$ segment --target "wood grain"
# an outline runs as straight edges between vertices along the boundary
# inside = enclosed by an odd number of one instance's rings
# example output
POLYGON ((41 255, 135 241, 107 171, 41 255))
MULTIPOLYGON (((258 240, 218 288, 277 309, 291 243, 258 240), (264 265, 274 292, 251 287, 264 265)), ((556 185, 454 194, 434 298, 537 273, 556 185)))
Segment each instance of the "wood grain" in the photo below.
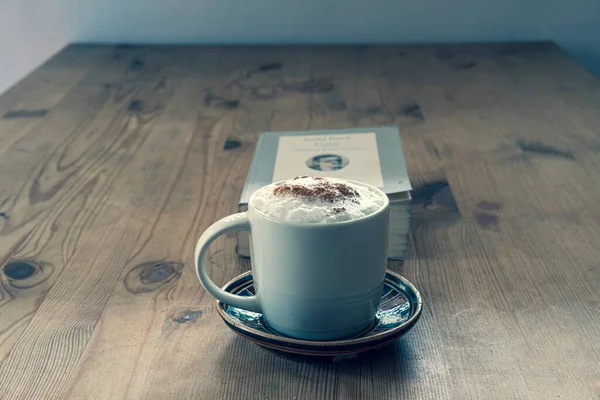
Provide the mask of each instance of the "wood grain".
MULTIPOLYGON (((600 399, 600 211, 600 83, 551 43, 510 43, 497 45, 220 47, 71 45, 0 98, 0 399, 62 398, 87 399, 162 399, 169 398, 248 399, 414 398, 423 399, 600 399), (214 221, 235 211, 258 134, 263 131, 332 128, 398 124, 414 190, 410 252, 407 261, 388 265, 415 283, 425 297, 424 313, 414 330, 394 345, 357 359, 333 364, 301 364, 272 356, 230 332, 215 313, 213 300, 196 280, 191 252, 198 236, 214 221)), ((234 255, 234 236, 217 239, 209 253, 210 275, 222 284, 251 266, 234 255)))

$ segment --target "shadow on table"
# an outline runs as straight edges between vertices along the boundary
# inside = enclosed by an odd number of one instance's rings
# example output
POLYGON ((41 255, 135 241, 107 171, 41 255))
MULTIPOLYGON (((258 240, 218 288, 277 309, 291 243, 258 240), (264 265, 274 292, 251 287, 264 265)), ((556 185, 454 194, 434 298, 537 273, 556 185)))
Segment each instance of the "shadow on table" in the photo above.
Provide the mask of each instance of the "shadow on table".
POLYGON ((331 385, 347 388, 348 386, 381 385, 399 387, 416 378, 418 366, 409 341, 401 339, 385 347, 362 354, 353 359, 345 359, 335 362, 321 362, 317 363, 301 362, 276 355, 262 349, 249 341, 236 336, 231 338, 221 363, 222 371, 220 371, 224 384, 237 389, 255 391, 259 388, 266 397, 288 398, 286 392, 314 386, 316 390, 322 391, 322 385, 331 385))

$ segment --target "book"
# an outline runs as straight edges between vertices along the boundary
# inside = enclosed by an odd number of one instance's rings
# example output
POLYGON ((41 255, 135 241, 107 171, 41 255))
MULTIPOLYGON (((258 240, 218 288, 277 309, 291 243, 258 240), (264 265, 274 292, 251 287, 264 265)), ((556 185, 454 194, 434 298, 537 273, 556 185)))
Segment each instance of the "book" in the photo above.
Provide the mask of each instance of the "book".
MULTIPOLYGON (((390 229, 388 253, 388 259, 404 259, 408 246, 408 236, 410 225, 411 186, 404 158, 399 132, 396 127, 372 127, 352 129, 284 132, 272 132, 260 134, 238 207, 239 212, 247 211, 249 198, 254 191, 268 184, 304 175, 348 179, 363 182, 379 188, 387 194, 390 200, 390 229)), ((236 251, 239 256, 250 257, 250 233, 238 231, 236 251)))

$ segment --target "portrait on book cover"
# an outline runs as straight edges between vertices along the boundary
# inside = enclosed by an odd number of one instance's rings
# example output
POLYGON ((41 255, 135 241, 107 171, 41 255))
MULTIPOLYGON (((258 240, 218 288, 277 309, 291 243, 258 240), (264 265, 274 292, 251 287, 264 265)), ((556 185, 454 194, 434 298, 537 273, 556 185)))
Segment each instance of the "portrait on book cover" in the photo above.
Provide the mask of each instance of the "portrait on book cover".
POLYGON ((306 160, 306 165, 310 168, 314 170, 321 171, 334 171, 342 169, 349 164, 349 159, 341 155, 335 154, 320 154, 306 160))

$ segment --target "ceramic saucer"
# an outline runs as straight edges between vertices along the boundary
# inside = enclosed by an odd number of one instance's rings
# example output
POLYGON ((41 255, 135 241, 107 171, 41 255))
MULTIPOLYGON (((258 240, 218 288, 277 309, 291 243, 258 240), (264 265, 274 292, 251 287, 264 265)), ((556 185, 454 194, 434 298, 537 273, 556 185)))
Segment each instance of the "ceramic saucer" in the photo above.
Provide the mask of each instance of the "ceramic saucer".
MULTIPOLYGON (((291 338, 280 334, 271 329, 263 320, 262 314, 246 311, 217 301, 217 311, 226 324, 239 335, 252 341, 264 349, 279 355, 304 361, 338 361, 342 359, 354 358, 359 354, 382 347, 394 341, 410 330, 420 317, 422 309, 422 300, 418 291, 407 279, 391 271, 387 270, 380 306, 373 325, 367 330, 358 336, 346 339, 329 341, 313 341, 291 338)), ((239 276, 225 285, 223 289, 228 292, 244 296, 254 296, 253 278, 249 271, 239 276)))

